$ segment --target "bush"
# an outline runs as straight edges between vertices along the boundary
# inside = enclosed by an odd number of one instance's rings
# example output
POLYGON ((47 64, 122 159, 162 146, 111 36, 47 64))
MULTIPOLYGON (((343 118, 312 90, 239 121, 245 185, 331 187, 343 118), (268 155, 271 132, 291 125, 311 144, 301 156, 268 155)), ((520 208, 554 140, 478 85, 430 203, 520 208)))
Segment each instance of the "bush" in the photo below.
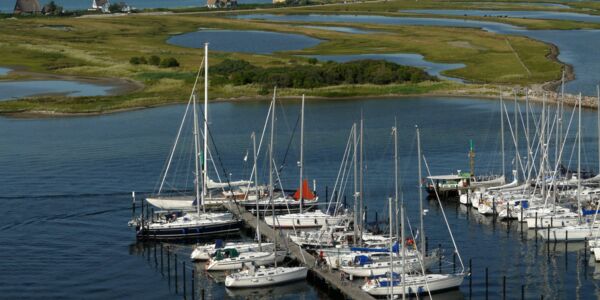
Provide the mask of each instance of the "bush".
POLYGON ((109 6, 109 11, 112 13, 121 12, 122 8, 121 4, 117 3, 114 3, 109 6))
POLYGON ((259 84, 265 87, 275 86, 286 88, 314 88, 331 85, 350 84, 386 84, 410 82, 415 83, 431 80, 437 80, 437 78, 418 68, 400 65, 382 60, 363 60, 339 63, 329 61, 319 66, 313 64, 307 65, 279 66, 267 68, 263 68, 252 65, 248 61, 227 59, 212 68, 213 72, 219 82, 228 82, 235 85, 259 84))
POLYGON ((172 57, 168 57, 170 58, 163 59, 160 63, 160 67, 164 68, 168 68, 177 67, 180 65, 178 61, 174 58, 172 57))
POLYGON ((152 65, 159 66, 161 61, 160 57, 153 55, 151 56, 150 56, 148 60, 148 64, 152 65))
POLYGON ((318 60, 315 58, 309 58, 308 61, 308 63, 313 65, 317 64, 318 60))

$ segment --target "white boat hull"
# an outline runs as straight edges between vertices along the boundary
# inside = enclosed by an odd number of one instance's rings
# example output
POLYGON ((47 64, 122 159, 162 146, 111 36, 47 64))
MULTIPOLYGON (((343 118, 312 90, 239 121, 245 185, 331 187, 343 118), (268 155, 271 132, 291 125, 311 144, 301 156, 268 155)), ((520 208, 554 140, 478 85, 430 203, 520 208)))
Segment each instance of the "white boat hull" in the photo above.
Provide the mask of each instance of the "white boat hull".
MULTIPOLYGON (((368 264, 361 266, 342 266, 338 268, 345 273, 354 277, 363 277, 380 276, 385 274, 390 271, 390 261, 381 261, 368 264)), ((415 258, 406 258, 405 260, 406 266, 405 264, 404 268, 406 272, 418 271, 422 269, 419 259, 415 258)), ((393 263, 393 270, 400 270, 402 267, 402 258, 394 258, 393 263)), ((427 257, 424 260, 424 268, 427 269, 437 260, 437 258, 427 257)))
MULTIPOLYGON (((274 244, 272 243, 262 243, 260 247, 259 247, 258 243, 253 242, 249 243, 245 242, 238 242, 236 243, 227 243, 221 248, 234 248, 240 253, 244 253, 254 251, 263 251, 267 252, 273 250, 274 244)), ((214 254, 216 250, 214 243, 208 245, 198 246, 194 249, 190 257, 194 261, 205 261, 210 259, 212 254, 214 254)))
POLYGON ((236 274, 228 275, 225 280, 225 286, 229 288, 253 288, 269 286, 306 279, 308 269, 304 267, 300 267, 284 268, 280 267, 278 268, 273 268, 259 269, 253 274, 247 270, 236 274))
POLYGON ((265 217, 265 223, 271 227, 280 228, 319 228, 323 226, 331 226, 340 224, 348 217, 344 216, 331 216, 327 214, 317 211, 318 212, 309 212, 301 214, 290 214, 275 216, 275 220, 270 217, 265 217))
MULTIPOLYGON (((458 288, 462 283, 464 279, 464 275, 460 274, 431 274, 424 276, 407 276, 405 285, 403 286, 400 282, 396 282, 391 288, 391 292, 395 295, 408 295, 419 294, 429 292, 434 292, 458 288)), ((390 294, 390 287, 371 283, 363 285, 362 290, 373 296, 385 296, 390 294)))
POLYGON ((245 265, 264 266, 274 264, 277 259, 277 262, 282 262, 286 255, 277 254, 270 252, 249 252, 234 258, 227 258, 220 260, 211 260, 205 267, 207 271, 217 271, 234 270, 238 270, 242 269, 245 265))

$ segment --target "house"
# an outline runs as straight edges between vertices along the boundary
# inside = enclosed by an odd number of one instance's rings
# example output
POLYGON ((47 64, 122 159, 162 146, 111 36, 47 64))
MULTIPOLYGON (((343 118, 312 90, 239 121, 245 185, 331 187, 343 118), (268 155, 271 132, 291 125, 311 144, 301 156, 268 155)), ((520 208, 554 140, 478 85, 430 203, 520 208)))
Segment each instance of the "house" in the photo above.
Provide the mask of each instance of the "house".
POLYGON ((110 13, 109 6, 110 8, 110 1, 108 0, 92 0, 92 9, 101 11, 104 13, 110 13))
POLYGON ((236 8, 237 6, 237 0, 207 0, 207 7, 210 8, 236 8))
POLYGON ((41 7, 38 1, 39 0, 17 0, 14 9, 14 14, 36 14, 41 13, 41 7))

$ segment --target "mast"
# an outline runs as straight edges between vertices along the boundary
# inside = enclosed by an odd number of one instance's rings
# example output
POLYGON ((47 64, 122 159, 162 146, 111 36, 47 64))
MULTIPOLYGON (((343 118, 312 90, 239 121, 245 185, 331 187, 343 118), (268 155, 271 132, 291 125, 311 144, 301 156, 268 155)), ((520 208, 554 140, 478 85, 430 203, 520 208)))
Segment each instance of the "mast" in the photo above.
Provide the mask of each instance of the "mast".
POLYGON ((500 110, 501 120, 501 126, 500 133, 501 137, 502 165, 502 170, 501 175, 504 176, 505 174, 505 160, 504 133, 504 118, 503 113, 504 111, 503 98, 501 94, 500 99, 500 104, 501 112, 500 110))
POLYGON ((194 180, 194 184, 196 196, 196 211, 199 216, 200 213, 201 197, 199 175, 200 171, 199 164, 199 145, 198 122, 198 118, 196 106, 196 97, 195 93, 192 97, 193 105, 194 134, 195 168, 194 176, 195 176, 194 180))
POLYGON ((364 155, 363 148, 364 141, 363 126, 364 121, 363 115, 361 109, 360 132, 360 145, 359 168, 359 196, 360 202, 359 200, 360 206, 359 204, 360 218, 359 223, 360 237, 361 243, 363 238, 364 222, 364 218, 363 211, 364 207, 363 200, 363 175, 364 171, 363 160, 364 155))
POLYGON ((303 211, 303 178, 303 165, 304 161, 303 157, 304 137, 304 113, 305 97, 306 96, 302 95, 301 116, 301 125, 300 146, 300 191, 299 195, 300 205, 300 212, 302 215, 303 211))
POLYGON ((396 235, 399 235, 399 231, 398 214, 399 191, 398 186, 398 173, 399 169, 398 160, 398 141, 397 124, 395 119, 395 123, 393 129, 392 127, 392 131, 394 135, 394 177, 395 183, 394 187, 395 201, 395 207, 396 229, 396 235))
POLYGON ((256 140, 256 136, 254 130, 251 135, 253 146, 253 159, 255 175, 255 184, 256 202, 257 224, 256 230, 259 248, 259 250, 262 250, 261 241, 260 225, 259 222, 260 219, 259 200, 258 178, 257 165, 257 157, 256 140))
POLYGON ((393 243, 391 242, 393 239, 393 231, 394 233, 392 221, 393 220, 392 216, 393 214, 392 207, 392 198, 390 197, 388 198, 389 210, 389 224, 390 252, 390 277, 388 283, 388 288, 390 299, 393 299, 393 243))
POLYGON ((579 97, 578 110, 578 164, 577 169, 578 174, 577 189, 577 200, 578 210, 580 221, 581 222, 582 211, 581 202, 581 134, 581 127, 582 125, 581 114, 582 96, 580 92, 578 99, 579 97))
POLYGON ((421 161, 422 157, 421 150, 420 135, 420 131, 418 126, 416 126, 417 141, 418 161, 418 183, 419 205, 420 228, 421 250, 421 254, 423 258, 426 256, 425 247, 425 242, 424 219, 423 212, 424 214, 423 205, 422 184, 421 180, 422 176, 422 170, 421 161))
MULTIPOLYGON (((275 217, 275 211, 273 197, 274 190, 273 177, 273 154, 274 132, 275 113, 276 95, 276 88, 275 86, 272 102, 271 126, 270 140, 269 149, 269 195, 272 208, 272 213, 273 227, 276 228, 275 217)), ((274 253, 276 256, 277 240, 277 233, 274 236, 274 253)), ((277 259, 275 259, 275 269, 277 266, 277 259)))
POLYGON ((399 243, 399 244, 402 248, 402 269, 401 273, 402 289, 402 299, 404 300, 406 299, 405 286, 406 288, 405 275, 406 254, 405 241, 405 227, 404 204, 403 201, 400 207, 401 221, 401 239, 399 243))
POLYGON ((205 61, 204 84, 204 139, 203 162, 202 169, 203 169, 202 192, 202 208, 205 213, 205 207, 204 202, 207 195, 207 181, 208 177, 207 173, 208 145, 208 139, 209 135, 208 130, 208 43, 205 43, 205 61))
MULTIPOLYGON (((531 145, 530 136, 529 115, 529 102, 528 89, 526 89, 526 127, 525 131, 526 131, 527 152, 527 169, 528 175, 532 163, 531 160, 531 145)), ((529 177, 529 176, 530 175, 526 176, 529 177)))
POLYGON ((516 90, 515 91, 515 97, 514 101, 515 109, 514 113, 515 141, 515 169, 516 171, 514 180, 518 180, 519 174, 519 160, 518 139, 518 130, 519 126, 518 121, 518 102, 516 90))
POLYGON ((598 173, 600 176, 600 85, 597 85, 597 90, 598 104, 597 108, 598 118, 597 124, 598 122, 598 160, 599 166, 598 173))
POLYGON ((353 143, 354 147, 353 160, 354 184, 354 210, 353 225, 354 233, 353 237, 355 245, 357 244, 357 240, 358 238, 357 234, 358 212, 358 181, 357 158, 357 136, 356 123, 354 123, 353 132, 353 143))

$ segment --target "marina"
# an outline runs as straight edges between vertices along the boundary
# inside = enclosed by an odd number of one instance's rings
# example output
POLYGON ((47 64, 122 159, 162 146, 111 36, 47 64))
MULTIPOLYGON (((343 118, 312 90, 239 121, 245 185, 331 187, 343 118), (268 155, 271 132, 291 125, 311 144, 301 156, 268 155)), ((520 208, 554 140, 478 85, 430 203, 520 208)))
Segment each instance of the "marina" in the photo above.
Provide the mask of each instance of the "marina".
POLYGON ((15 0, 14 14, 1 14, 6 42, 0 44, 6 62, 0 69, 0 200, 6 208, 0 223, 0 292, 5 298, 98 299, 371 299, 593 299, 600 295, 600 86, 597 82, 597 10, 587 2, 536 3, 512 2, 345 2, 341 3, 247 0, 192 3, 187 0, 116 3, 93 0, 94 12, 85 4, 64 0, 65 12, 53 2, 41 7, 36 0, 15 0), (6 52, 7 44, 20 51, 6 52), (136 12, 132 7, 157 11, 136 12))

